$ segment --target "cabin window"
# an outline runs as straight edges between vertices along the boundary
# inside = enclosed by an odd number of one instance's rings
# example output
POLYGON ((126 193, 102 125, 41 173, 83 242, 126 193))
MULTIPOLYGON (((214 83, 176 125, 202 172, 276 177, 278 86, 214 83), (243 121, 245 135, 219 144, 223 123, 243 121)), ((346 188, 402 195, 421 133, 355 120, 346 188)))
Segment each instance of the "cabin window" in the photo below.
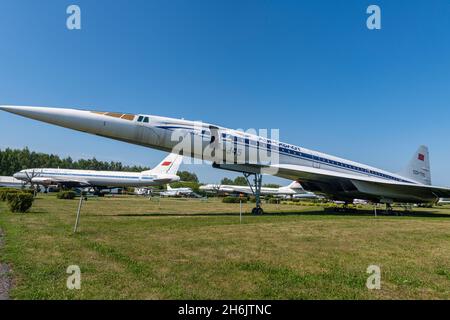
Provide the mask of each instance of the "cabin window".
POLYGON ((143 122, 142 121, 144 117, 143 116, 139 116, 137 121, 139 122, 143 122))
POLYGON ((143 123, 144 122, 145 123, 149 123, 149 117, 144 117, 143 123))

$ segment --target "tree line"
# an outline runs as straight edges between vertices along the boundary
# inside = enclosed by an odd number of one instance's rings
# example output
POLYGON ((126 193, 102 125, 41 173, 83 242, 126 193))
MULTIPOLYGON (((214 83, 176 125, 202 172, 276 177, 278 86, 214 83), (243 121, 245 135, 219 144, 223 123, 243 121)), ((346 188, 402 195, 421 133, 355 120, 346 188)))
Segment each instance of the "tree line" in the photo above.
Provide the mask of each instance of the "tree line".
MULTIPOLYGON (((233 180, 229 178, 226 177, 221 180, 221 185, 231 185, 242 186, 246 186, 248 185, 247 181, 244 177, 240 176, 238 176, 233 180)), ((279 188, 280 186, 280 185, 272 183, 268 184, 264 184, 263 187, 275 188, 279 188)))

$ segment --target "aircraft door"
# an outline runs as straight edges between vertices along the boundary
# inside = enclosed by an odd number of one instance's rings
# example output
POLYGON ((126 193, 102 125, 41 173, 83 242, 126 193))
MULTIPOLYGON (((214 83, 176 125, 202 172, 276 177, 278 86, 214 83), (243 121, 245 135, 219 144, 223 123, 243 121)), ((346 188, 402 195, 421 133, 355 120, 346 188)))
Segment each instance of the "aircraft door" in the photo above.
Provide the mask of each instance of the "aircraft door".
POLYGON ((149 125, 151 120, 149 116, 143 115, 138 115, 136 122, 137 126, 137 139, 142 142, 154 145, 158 145, 162 143, 162 137, 149 125))
POLYGON ((320 166, 320 160, 319 156, 315 153, 313 153, 312 156, 312 160, 313 168, 318 168, 319 170, 320 166))
POLYGON ((208 152, 208 156, 211 155, 211 160, 216 163, 222 163, 224 158, 223 153, 221 141, 221 133, 219 128, 215 126, 210 125, 209 127, 210 135, 210 139, 207 152, 208 152))

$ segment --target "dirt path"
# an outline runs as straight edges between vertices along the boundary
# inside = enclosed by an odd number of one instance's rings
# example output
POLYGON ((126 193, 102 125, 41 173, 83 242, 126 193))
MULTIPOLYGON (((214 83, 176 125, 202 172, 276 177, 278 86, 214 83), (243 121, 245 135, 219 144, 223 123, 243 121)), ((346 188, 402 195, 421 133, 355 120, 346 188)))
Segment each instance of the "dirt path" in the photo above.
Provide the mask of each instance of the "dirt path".
MULTIPOLYGON (((0 260, 0 300, 9 300, 9 290, 11 287, 11 280, 9 277, 9 272, 10 270, 7 264, 1 262, 0 260)), ((1 229, 0 230, 0 249, 3 245, 3 235, 4 235, 1 229)))

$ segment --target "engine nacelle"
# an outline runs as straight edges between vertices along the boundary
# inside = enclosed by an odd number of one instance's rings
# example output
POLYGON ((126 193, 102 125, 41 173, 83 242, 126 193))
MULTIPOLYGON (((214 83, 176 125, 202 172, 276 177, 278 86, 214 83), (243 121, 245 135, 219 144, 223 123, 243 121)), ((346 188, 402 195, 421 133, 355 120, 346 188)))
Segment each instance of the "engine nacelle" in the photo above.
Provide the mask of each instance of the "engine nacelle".
POLYGON ((31 180, 32 183, 41 185, 48 186, 56 183, 52 180, 48 178, 40 177, 33 177, 31 180))

